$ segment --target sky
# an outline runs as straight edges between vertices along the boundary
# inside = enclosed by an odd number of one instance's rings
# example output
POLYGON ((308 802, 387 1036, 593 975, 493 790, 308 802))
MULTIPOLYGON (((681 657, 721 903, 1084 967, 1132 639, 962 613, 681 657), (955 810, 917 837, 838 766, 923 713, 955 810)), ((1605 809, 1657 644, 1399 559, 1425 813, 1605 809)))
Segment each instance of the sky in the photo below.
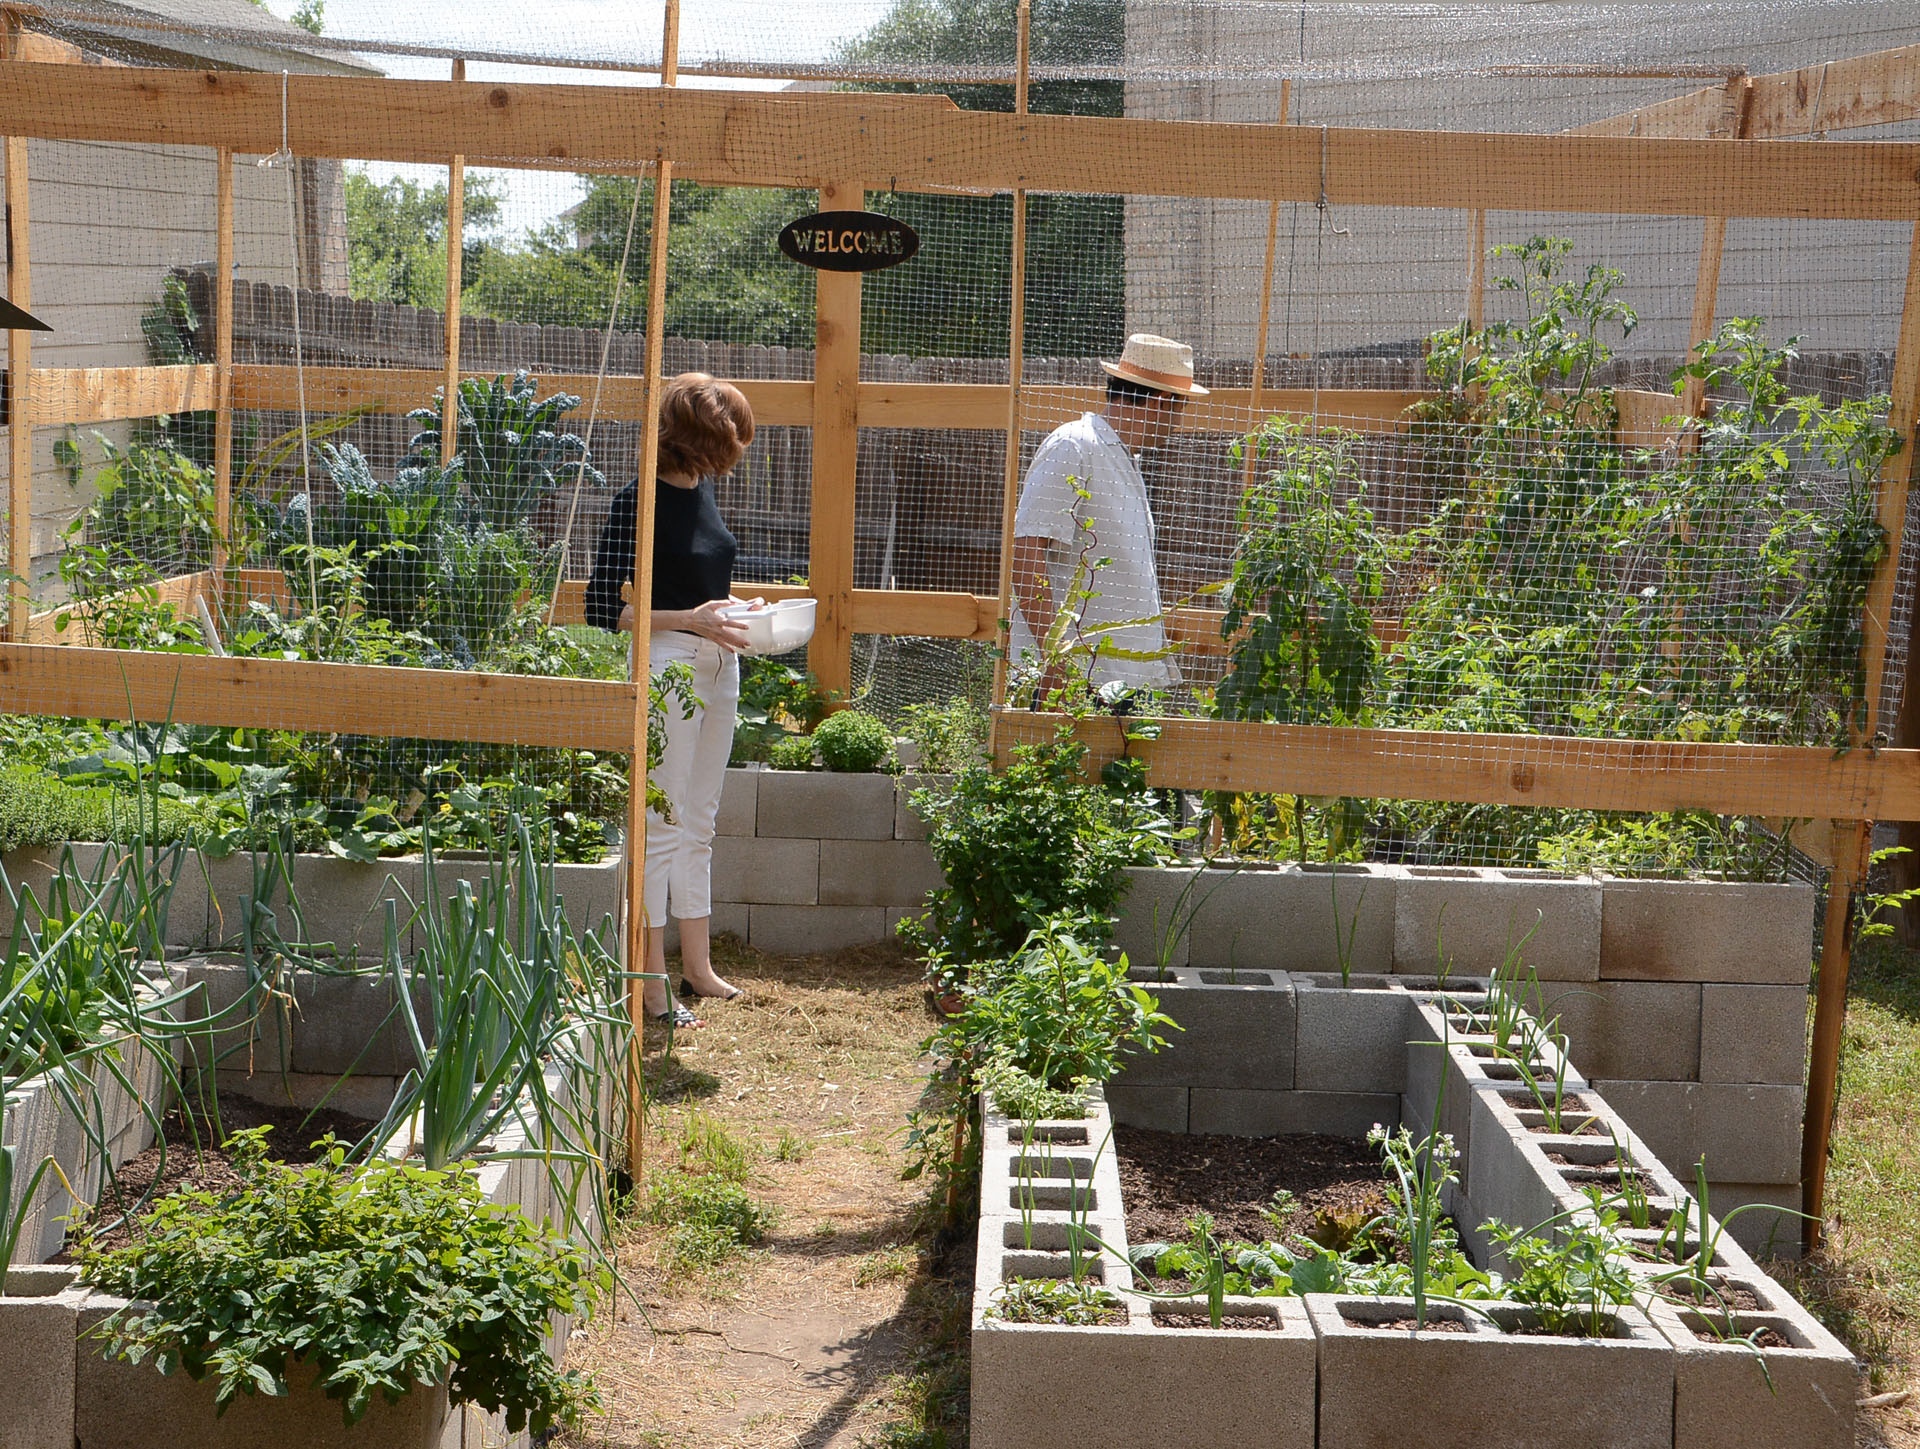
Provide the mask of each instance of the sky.
MULTIPOLYGON (((452 6, 420 0, 325 0, 324 33, 348 39, 381 39, 408 44, 648 63, 659 59, 665 0, 538 0, 537 4, 470 3, 452 6)), ((892 0, 700 0, 684 7, 680 51, 683 65, 705 58, 751 58, 764 61, 825 62, 841 43, 858 35, 892 10, 892 0)), ((475 168, 473 174, 495 177, 505 195, 498 235, 511 238, 542 226, 580 199, 578 186, 557 176, 475 168)), ((624 85, 657 85, 657 76, 632 72, 475 62, 467 64, 468 80, 624 85)), ((444 79, 449 70, 445 59, 371 54, 368 59, 389 75, 410 79, 444 79)), ((424 184, 445 180, 444 168, 369 162, 364 168, 377 182, 403 175, 424 184)), ((775 89, 776 83, 692 77, 682 84, 751 89, 775 89)), ((289 17, 297 0, 266 0, 267 9, 289 17)))

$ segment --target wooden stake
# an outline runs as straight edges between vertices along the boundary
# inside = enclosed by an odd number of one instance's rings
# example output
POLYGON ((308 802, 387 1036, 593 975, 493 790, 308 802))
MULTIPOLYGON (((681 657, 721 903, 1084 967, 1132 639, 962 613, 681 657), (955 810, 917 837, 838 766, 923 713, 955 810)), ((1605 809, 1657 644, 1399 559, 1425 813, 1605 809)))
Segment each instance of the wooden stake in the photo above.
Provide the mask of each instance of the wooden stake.
MULTIPOLYGON (((442 467, 450 466, 458 448, 458 389, 460 377, 460 359, 465 156, 456 153, 449 162, 447 208, 445 314, 445 362, 441 452, 442 467)), ((457 84, 465 81, 465 61, 457 58, 452 61, 451 80, 457 84)))
MULTIPOLYGON (((816 345, 812 429, 809 582, 818 607, 815 633, 809 645, 808 662, 820 689, 837 702, 845 702, 852 690, 852 599, 854 580, 859 367, 861 338, 861 277, 859 273, 816 272, 816 345)), ((842 181, 820 187, 821 210, 860 210, 865 199, 861 184, 842 181)))
POLYGON ((1486 215, 1485 208, 1475 208, 1469 213, 1469 277, 1464 311, 1469 330, 1476 332, 1483 330, 1485 325, 1486 215))
MULTIPOLYGON (((1255 431, 1261 426, 1264 398, 1264 364, 1268 352, 1274 275, 1277 259, 1277 241, 1281 202, 1277 196, 1270 202, 1269 223, 1249 399, 1252 427, 1255 431)), ((1243 494, 1251 490, 1257 461, 1254 448, 1248 443, 1243 445, 1243 494)), ((1283 78, 1276 124, 1284 126, 1289 120, 1292 78, 1283 78)))
POLYGON ((1831 821, 1833 865, 1824 920, 1811 1049, 1811 1068, 1806 1098, 1802 1156, 1802 1242, 1806 1253, 1817 1251, 1823 1237, 1825 1183, 1835 1109, 1846 1007, 1852 933, 1852 894, 1865 875, 1872 827, 1867 821, 1831 821))
MULTIPOLYGON (((1695 298, 1690 334, 1689 361, 1698 361, 1705 355, 1699 350, 1713 339, 1717 314, 1717 298, 1727 225, 1726 216, 1707 216, 1703 221, 1703 236, 1697 269, 1695 298)), ((1752 78, 1739 77, 1727 84, 1715 134, 1726 139, 1739 140, 1744 138, 1753 89, 1752 78)), ((1705 408, 1705 387, 1702 379, 1689 379, 1683 392, 1682 412, 1690 419, 1702 418, 1705 408)))
MULTIPOLYGON (((663 152, 657 155, 650 242, 644 364, 646 396, 638 472, 634 579, 629 598, 634 613, 631 676, 636 687, 627 836, 627 909, 625 955, 629 975, 627 999, 631 1029, 627 1070, 627 1165, 636 1198, 644 1197, 645 1113, 643 1058, 645 1017, 644 984, 636 974, 649 968, 649 936, 644 903, 647 828, 645 799, 648 763, 651 583, 659 429, 659 388, 663 363, 666 280, 672 165, 663 152)), ((667 0, 663 42, 662 85, 676 85, 680 0, 667 0)))
POLYGON ((212 568, 217 576, 227 569, 231 516, 233 429, 232 406, 233 381, 234 159, 230 149, 222 148, 217 151, 216 202, 216 256, 214 286, 216 373, 215 427, 214 446, 215 532, 212 568))
MULTIPOLYGON (((30 607, 28 581, 31 568, 31 527, 33 500, 33 441, 32 334, 24 329, 8 332, 9 426, 9 542, 8 565, 14 576, 10 585, 9 637, 17 640, 25 634, 30 607)), ((28 143, 24 138, 8 137, 5 144, 8 296, 17 307, 32 308, 29 253, 28 143)))
MULTIPOLYGON (((1009 385, 1004 462, 999 576, 997 594, 1001 607, 991 698, 994 706, 1005 706, 1011 642, 1010 623, 1015 604, 1012 591, 1014 528, 1019 498, 1022 406, 1023 395, 1027 196, 1024 188, 1015 188, 1012 197, 1011 276, 1009 348, 1009 385)), ((1017 13, 1017 63, 1015 90, 1015 114, 1027 115, 1031 19, 1030 0, 1020 0, 1017 13)), ((997 729, 997 709, 989 733, 997 729)))

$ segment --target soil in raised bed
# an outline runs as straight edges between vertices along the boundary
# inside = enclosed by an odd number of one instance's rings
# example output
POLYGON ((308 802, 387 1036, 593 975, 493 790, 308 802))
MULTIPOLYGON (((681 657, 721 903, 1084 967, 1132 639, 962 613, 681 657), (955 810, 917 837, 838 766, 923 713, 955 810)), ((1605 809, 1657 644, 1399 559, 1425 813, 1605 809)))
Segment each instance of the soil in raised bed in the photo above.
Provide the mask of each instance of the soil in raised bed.
POLYGON ((1667 1301, 1692 1307, 1696 1306, 1714 1312, 1756 1312, 1765 1311, 1766 1306, 1752 1290, 1733 1285, 1715 1284, 1715 1295, 1696 1296, 1690 1284, 1679 1282, 1666 1282, 1658 1286, 1658 1295, 1667 1301))
MULTIPOLYGON (((312 1144, 328 1134, 349 1145, 364 1136, 375 1124, 346 1113, 261 1103, 224 1093, 219 1099, 220 1131, 195 1103, 192 1122, 179 1102, 162 1117, 164 1152, 158 1143, 122 1165, 100 1198, 94 1219, 103 1227, 90 1235, 95 1244, 111 1249, 127 1245, 156 1200, 184 1190, 198 1190, 221 1196, 237 1189, 244 1183, 229 1154, 214 1143, 237 1132, 262 1126, 271 1127, 267 1140, 271 1159, 302 1165, 318 1160, 324 1153, 312 1144)), ((65 1248, 53 1262, 71 1261, 65 1248)))
POLYGON ((1456 1319, 1444 1318, 1431 1318, 1423 1325, 1415 1318, 1411 1317, 1381 1321, 1352 1318, 1343 1316, 1344 1321, 1351 1327, 1369 1330, 1390 1331, 1415 1331, 1435 1333, 1465 1334, 1468 1330, 1466 1324, 1456 1319))
POLYGON ((1745 1335, 1724 1336, 1707 1328, 1697 1328, 1693 1330, 1696 1339, 1707 1343, 1748 1344, 1761 1349, 1792 1349, 1796 1346, 1785 1336, 1770 1328, 1761 1328, 1749 1338, 1745 1335))
POLYGON ((1256 1242, 1309 1234, 1323 1212, 1341 1218, 1370 1217, 1388 1210, 1388 1201, 1379 1153, 1361 1140, 1305 1134, 1261 1138, 1170 1133, 1117 1125, 1115 1137, 1129 1244, 1188 1239, 1188 1221, 1200 1210, 1211 1214, 1218 1239, 1256 1242), (1294 1198, 1280 1233, 1264 1214, 1281 1188, 1294 1198))
MULTIPOLYGON (((1278 1331, 1280 1327, 1278 1320, 1269 1315, 1224 1313, 1218 1328, 1222 1330, 1251 1331, 1278 1331)), ((1207 1313, 1168 1313, 1154 1315, 1155 1326, 1172 1329, 1211 1329, 1215 1327, 1207 1313)))

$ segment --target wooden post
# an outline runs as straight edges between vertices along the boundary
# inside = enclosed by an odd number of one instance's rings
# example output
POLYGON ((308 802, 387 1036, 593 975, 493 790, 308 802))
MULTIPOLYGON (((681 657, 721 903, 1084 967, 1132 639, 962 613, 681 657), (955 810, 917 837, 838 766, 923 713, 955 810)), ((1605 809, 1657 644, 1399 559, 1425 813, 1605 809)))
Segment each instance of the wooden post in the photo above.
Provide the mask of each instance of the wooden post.
MULTIPOLYGON (((672 166, 662 150, 656 157, 643 370, 645 398, 638 474, 634 579, 629 598, 634 613, 631 677, 636 686, 627 837, 627 905, 625 959, 629 975, 627 999, 631 1028, 627 1069, 627 1166, 636 1197, 644 1194, 645 1118, 643 1058, 645 1017, 644 984, 636 974, 647 969, 649 937, 644 902, 647 829, 645 797, 647 776, 650 690, 649 627, 659 424, 659 392, 663 362, 667 252, 672 166)), ((667 0, 663 44, 662 85, 676 85, 680 0, 667 0)))
MULTIPOLYGON (((1252 430, 1259 430, 1264 404, 1264 366, 1269 344, 1273 281, 1277 258, 1277 242, 1281 203, 1277 195, 1270 204, 1269 221, 1249 401, 1252 430)), ((1249 442, 1243 444, 1243 494, 1251 489, 1256 467, 1255 450, 1249 442)), ((1283 77, 1276 124, 1284 126, 1289 120, 1292 79, 1283 77)))
MULTIPOLYGON (((1703 219, 1703 237, 1697 269, 1695 298, 1690 334, 1689 362, 1701 358, 1700 348, 1713 339, 1717 314, 1717 298, 1727 225, 1726 216, 1710 216, 1703 219)), ((1728 82, 1718 134, 1737 141, 1745 136, 1753 89, 1752 78, 1741 76, 1728 82)), ((1683 411, 1688 418, 1697 420, 1703 416, 1705 407, 1705 385, 1700 379, 1689 379, 1683 392, 1683 411)))
MULTIPOLYGON (((461 302, 464 217, 464 155, 456 154, 450 158, 447 205, 444 400, 442 423, 441 460, 443 468, 451 464, 458 447, 458 388, 460 377, 461 302)), ((465 61, 457 58, 451 62, 451 80, 457 84, 465 81, 465 61)))
MULTIPOLYGON (((855 553, 855 479, 858 445, 858 383, 861 337, 861 277, 859 273, 816 272, 816 351, 812 423, 809 584, 819 609, 807 657, 819 688, 830 697, 844 702, 852 688, 852 605, 855 553)), ((859 210, 865 198, 860 183, 838 182, 820 188, 821 210, 859 210)))
POLYGON ((232 409, 233 384, 234 156, 230 148, 218 148, 216 159, 216 256, 213 292, 215 313, 216 392, 214 449, 215 531, 213 565, 215 591, 221 590, 220 577, 227 567, 231 516, 233 426, 232 409))
MULTIPOLYGON (((8 566, 14 576, 9 592, 8 638, 18 641, 24 638, 30 610, 28 578, 31 567, 31 527, 33 496, 32 437, 32 333, 15 329, 8 333, 9 475, 9 535, 8 566)), ((9 136, 5 142, 5 193, 8 299, 22 309, 31 309, 29 238, 29 164, 27 139, 9 136)), ((11 58, 20 58, 22 32, 17 14, 4 11, 5 53, 11 58)))
MULTIPOLYGON (((1818 1248, 1824 1226, 1824 1187, 1837 1089, 1850 957, 1851 895, 1868 865, 1871 824, 1837 822, 1813 1029, 1803 1140, 1803 1241, 1808 1251, 1818 1248), (1843 828, 1853 832, 1842 845, 1843 828)), ((1880 695, 1884 677, 1890 612, 1904 540, 1904 525, 1914 465, 1916 424, 1920 422, 1920 222, 1914 223, 1891 390, 1890 426, 1906 445, 1881 469, 1877 514, 1888 544, 1868 593, 1863 620, 1866 725, 1852 734, 1855 748, 1870 747, 1880 732, 1880 695)), ((1915 684, 1910 659, 1906 692, 1910 699, 1915 684)))
MULTIPOLYGON (((1009 351, 1009 394, 1004 466, 998 593, 1000 618, 991 699, 994 706, 1005 706, 1011 642, 1010 623, 1015 604, 1012 594, 1014 526, 1018 503, 1024 358, 1024 320, 1026 281, 1026 190, 1015 188, 1012 198, 1011 276, 1009 351)), ((1031 21, 1030 0, 1020 0, 1017 13, 1017 63, 1015 94, 1015 114, 1027 114, 1029 106, 1030 40, 1031 21)))
POLYGON ((1484 209, 1475 208, 1469 214, 1469 270, 1464 312, 1469 330, 1475 332, 1485 329, 1486 213, 1484 209))
POLYGON ((1837 1102, 1838 1075, 1850 964, 1852 893, 1865 874, 1872 826, 1866 822, 1832 821, 1832 866, 1824 920, 1811 1049, 1812 1064, 1806 1097, 1802 1152, 1802 1235, 1804 1250, 1810 1253, 1819 1249, 1824 1229, 1824 1192, 1833 1118, 1837 1102))

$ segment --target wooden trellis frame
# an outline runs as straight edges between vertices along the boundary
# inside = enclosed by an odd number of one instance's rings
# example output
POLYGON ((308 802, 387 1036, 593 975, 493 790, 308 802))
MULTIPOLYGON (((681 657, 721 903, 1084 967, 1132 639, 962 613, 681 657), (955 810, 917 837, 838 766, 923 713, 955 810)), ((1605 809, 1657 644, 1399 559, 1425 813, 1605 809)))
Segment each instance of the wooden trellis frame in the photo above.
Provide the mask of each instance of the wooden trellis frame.
MULTIPOLYGON (((1713 131, 1730 98, 1724 84, 1557 136, 1260 126, 957 111, 944 97, 695 91, 126 69, 90 71, 83 86, 42 47, 15 44, 0 67, 0 135, 7 136, 11 295, 27 299, 26 138, 206 146, 220 158, 225 195, 234 154, 270 154, 286 140, 296 154, 365 160, 614 171, 657 174, 654 286, 664 284, 665 196, 672 177, 714 184, 805 187, 853 201, 863 180, 885 177, 893 190, 1023 193, 1044 190, 1468 210, 1483 225, 1486 211, 1702 216, 1707 227, 1696 312, 1711 324, 1716 229, 1735 216, 1920 221, 1920 145, 1868 142, 1787 145, 1776 139, 1920 116, 1920 47, 1738 82, 1746 140, 1713 131)), ((1681 809, 1832 820, 1835 871, 1809 1114, 1808 1203, 1818 1208, 1845 968, 1847 913, 1871 818, 1920 818, 1920 751, 1723 746, 1318 729, 1167 720, 1155 742, 1129 745, 1109 723, 1081 726, 1098 758, 1136 749, 1160 785, 1600 808, 1681 809)), ((359 666, 141 655, 40 645, 17 588, 0 654, 0 708, 35 712, 439 737, 631 751, 644 739, 646 692, 635 683, 515 679, 359 666)), ((831 684, 854 631, 987 638, 1001 612, 998 598, 852 588, 853 459, 860 426, 1007 428, 1045 423, 1020 412, 1017 372, 1005 387, 860 382, 858 290, 822 281, 816 379, 811 383, 742 382, 762 421, 815 429, 813 585, 824 603, 815 670, 831 684)), ((234 365, 228 331, 211 367, 35 370, 23 341, 10 345, 13 415, 42 425, 194 407, 230 411, 285 404, 294 368, 234 365)), ((317 412, 372 402, 383 412, 459 376, 454 307, 445 372, 307 368, 309 399, 317 412)), ((1896 543, 1875 581, 1865 617, 1872 742, 1913 450, 1894 458, 1881 482, 1880 518, 1896 543)), ((1916 226, 1894 373, 1893 427, 1910 439, 1920 407, 1920 226, 1916 226)), ((650 421, 660 353, 655 299, 645 376, 608 384, 602 415, 650 421)), ((1320 411, 1390 430, 1417 393, 1320 393, 1320 411)), ((30 428, 14 428, 12 557, 19 568, 31 503, 30 428)), ((1622 439, 1660 439, 1672 398, 1621 391, 1622 439)), ((996 727, 997 747, 1052 735, 1057 719, 1006 712, 996 727)), ((1261 390, 1263 409, 1306 415, 1311 395, 1261 390)), ((1176 636, 1204 637, 1217 615, 1176 619, 1176 636)), ((651 489, 642 487, 641 566, 651 525, 651 489)), ((1220 390, 1221 404, 1249 406, 1254 397, 1220 390)))

